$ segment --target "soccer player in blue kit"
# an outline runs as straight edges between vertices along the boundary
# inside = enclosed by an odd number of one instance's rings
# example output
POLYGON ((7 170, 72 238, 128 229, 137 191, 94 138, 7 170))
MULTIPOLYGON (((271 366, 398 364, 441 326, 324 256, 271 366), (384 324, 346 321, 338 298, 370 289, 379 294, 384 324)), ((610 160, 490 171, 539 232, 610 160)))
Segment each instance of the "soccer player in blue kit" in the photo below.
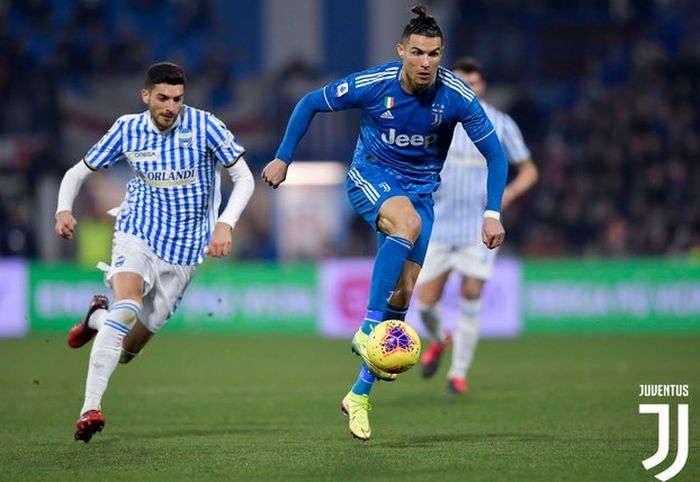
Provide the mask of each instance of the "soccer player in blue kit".
POLYGON ((385 372, 372 365, 367 357, 366 347, 368 336, 374 326, 385 319, 404 319, 418 274, 424 259, 434 219, 432 194, 440 184, 440 173, 457 123, 461 123, 471 139, 487 161, 488 171, 486 208, 483 221, 482 240, 491 250, 501 245, 505 234, 500 218, 500 206, 507 175, 507 160, 493 127, 472 90, 452 72, 439 66, 444 53, 443 36, 440 27, 423 5, 410 10, 417 15, 405 26, 397 50, 400 60, 349 75, 303 97, 294 110, 275 158, 263 168, 262 179, 275 189, 284 181, 296 147, 306 131, 315 113, 357 108, 363 109, 360 133, 346 180, 347 195, 353 207, 377 232, 378 250, 374 264, 367 311, 364 321, 352 340, 352 350, 364 359, 357 380, 342 402, 342 409, 349 417, 349 429, 355 438, 366 440, 371 437, 369 394, 376 379, 394 381, 398 375, 385 372))

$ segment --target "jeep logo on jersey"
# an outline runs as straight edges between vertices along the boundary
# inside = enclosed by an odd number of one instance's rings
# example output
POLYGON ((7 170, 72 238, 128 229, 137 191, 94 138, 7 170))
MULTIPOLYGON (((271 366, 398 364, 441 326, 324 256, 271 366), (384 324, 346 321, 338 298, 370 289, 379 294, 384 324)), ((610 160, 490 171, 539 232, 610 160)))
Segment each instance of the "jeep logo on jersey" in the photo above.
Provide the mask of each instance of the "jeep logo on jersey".
POLYGON ((197 175, 195 167, 190 169, 154 171, 139 174, 142 179, 149 184, 156 187, 169 187, 189 185, 196 181, 197 175))
POLYGON ((414 134, 410 135, 406 134, 396 134, 396 129, 390 128, 388 134, 382 133, 381 138, 383 142, 400 147, 414 146, 428 148, 438 140, 438 134, 431 134, 427 136, 424 136, 420 134, 414 134))

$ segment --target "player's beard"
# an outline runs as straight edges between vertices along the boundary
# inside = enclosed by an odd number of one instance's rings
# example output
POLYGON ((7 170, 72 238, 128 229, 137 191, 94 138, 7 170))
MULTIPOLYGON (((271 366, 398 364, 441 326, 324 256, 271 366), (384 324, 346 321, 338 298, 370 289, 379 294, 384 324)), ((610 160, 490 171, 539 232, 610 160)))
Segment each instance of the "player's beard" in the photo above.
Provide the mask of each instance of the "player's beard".
POLYGON ((156 116, 152 115, 155 123, 159 130, 166 130, 173 126, 173 125, 177 119, 178 114, 174 114, 170 117, 165 116, 163 112, 159 113, 156 113, 156 116))
POLYGON ((419 94, 427 90, 432 84, 434 80, 434 78, 431 74, 427 80, 415 74, 414 76, 407 79, 410 85, 413 94, 419 94))

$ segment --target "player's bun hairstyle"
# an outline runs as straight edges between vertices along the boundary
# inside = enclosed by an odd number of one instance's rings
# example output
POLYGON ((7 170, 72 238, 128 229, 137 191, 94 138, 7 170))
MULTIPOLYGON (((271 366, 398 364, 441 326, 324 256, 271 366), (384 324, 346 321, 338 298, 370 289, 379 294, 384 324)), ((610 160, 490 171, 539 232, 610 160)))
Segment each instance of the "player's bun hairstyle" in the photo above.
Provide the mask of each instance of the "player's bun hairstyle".
POLYGON ((413 34, 428 37, 438 37, 443 40, 443 34, 435 18, 427 13, 427 7, 423 5, 416 5, 411 10, 411 12, 416 14, 417 16, 410 20, 404 29, 401 38, 401 42, 405 43, 408 38, 413 34))
POLYGON ((464 72, 468 74, 474 73, 478 73, 485 80, 484 70, 482 65, 479 61, 472 57, 461 57, 453 62, 451 66, 450 65, 450 70, 454 71, 459 70, 464 72))
POLYGON ((145 77, 145 85, 146 89, 151 90, 158 84, 181 85, 186 85, 186 78, 183 67, 170 62, 160 62, 150 66, 146 72, 145 77))

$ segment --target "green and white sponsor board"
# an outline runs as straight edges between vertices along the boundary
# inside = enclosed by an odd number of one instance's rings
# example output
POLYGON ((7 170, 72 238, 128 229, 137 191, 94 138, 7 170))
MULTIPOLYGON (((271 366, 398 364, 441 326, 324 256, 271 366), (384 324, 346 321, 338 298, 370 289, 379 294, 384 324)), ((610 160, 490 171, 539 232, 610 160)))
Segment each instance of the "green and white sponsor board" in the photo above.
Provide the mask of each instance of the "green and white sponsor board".
MULTIPOLYGON (((646 260, 582 260, 522 261, 522 276, 507 290, 500 290, 496 299, 517 299, 523 332, 667 332, 700 331, 700 265, 687 261, 677 261, 659 258, 646 260)), ((322 291, 318 264, 220 263, 213 261, 200 266, 174 317, 167 323, 165 331, 173 331, 313 333, 323 331, 320 327, 340 321, 338 311, 328 311, 328 305, 348 308, 342 301, 355 292, 345 284, 324 278, 322 291)), ((26 307, 32 330, 65 330, 82 318, 92 295, 98 293, 111 294, 97 269, 81 269, 75 264, 50 264, 32 263, 27 271, 27 299, 17 296, 14 305, 26 307)), ((358 300, 358 314, 362 311, 363 298, 358 300)), ((349 323, 361 315, 353 314, 349 323)))
MULTIPOLYGON (((273 331, 283 333, 312 333, 316 331, 317 305, 317 270, 314 264, 284 264, 260 263, 226 264, 207 263, 198 270, 173 318, 166 325, 166 330, 187 331, 256 332, 273 331)), ((36 263, 31 265, 30 276, 30 317, 32 330, 64 330, 83 317, 92 295, 97 293, 110 294, 110 290, 103 284, 101 272, 94 270, 81 269, 73 265, 44 265, 36 263)))
POLYGON ((651 259, 647 260, 590 260, 523 261, 523 283, 521 289, 521 304, 525 332, 562 331, 593 332, 618 331, 654 331, 661 332, 700 331, 700 265, 684 260, 651 259))

